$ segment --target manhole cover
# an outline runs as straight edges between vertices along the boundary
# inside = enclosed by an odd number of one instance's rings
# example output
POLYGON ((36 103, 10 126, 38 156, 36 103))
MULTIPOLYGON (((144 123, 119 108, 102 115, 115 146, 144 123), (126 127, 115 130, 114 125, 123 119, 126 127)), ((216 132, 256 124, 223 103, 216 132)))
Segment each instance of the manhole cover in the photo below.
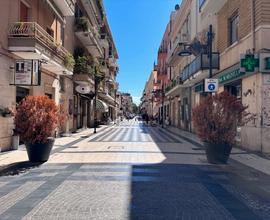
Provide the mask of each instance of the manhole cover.
POLYGON ((114 150, 124 150, 124 146, 108 146, 107 149, 114 150))
POLYGON ((192 150, 204 150, 204 149, 199 147, 196 147, 192 148, 192 150))

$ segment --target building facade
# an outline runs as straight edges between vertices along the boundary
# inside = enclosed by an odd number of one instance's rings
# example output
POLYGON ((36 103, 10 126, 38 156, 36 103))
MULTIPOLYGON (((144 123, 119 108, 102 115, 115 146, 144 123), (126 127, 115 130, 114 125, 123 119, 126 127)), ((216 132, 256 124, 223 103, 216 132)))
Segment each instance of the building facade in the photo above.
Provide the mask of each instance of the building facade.
POLYGON ((121 112, 120 116, 125 117, 130 117, 133 112, 133 101, 132 96, 128 93, 121 92, 120 95, 120 112, 121 112))
POLYGON ((147 113, 148 116, 152 118, 154 117, 158 117, 159 113, 159 105, 158 107, 159 98, 156 96, 155 91, 157 91, 159 88, 160 84, 158 81, 158 66, 155 64, 154 63, 153 69, 151 72, 151 73, 147 82, 146 82, 142 98, 141 99, 141 109, 142 113, 147 113))
POLYGON ((116 103, 116 93, 118 86, 116 79, 118 68, 117 63, 118 56, 109 25, 105 13, 103 2, 98 0, 93 1, 85 0, 78 0, 75 9, 75 30, 76 42, 74 52, 75 61, 78 62, 78 67, 86 65, 90 65, 90 71, 86 68, 78 68, 74 73, 75 88, 74 101, 74 127, 81 128, 90 127, 94 125, 94 103, 93 98, 76 91, 76 86, 83 87, 88 87, 91 91, 95 91, 95 82, 99 84, 96 90, 98 98, 97 101, 97 122, 105 124, 116 119, 117 104, 116 103), (97 80, 96 75, 102 76, 102 79, 97 80))
POLYGON ((168 46, 166 64, 168 71, 167 73, 169 81, 165 89, 165 102, 169 102, 169 109, 170 125, 193 132, 197 129, 193 127, 192 118, 192 109, 199 104, 202 98, 207 95, 204 89, 204 80, 210 77, 208 52, 211 38, 212 54, 213 61, 212 70, 212 77, 218 79, 219 83, 219 87, 217 92, 227 91, 238 98, 243 104, 248 106, 248 110, 254 118, 247 125, 237 128, 238 134, 237 140, 239 145, 248 149, 263 152, 270 152, 269 135, 270 121, 269 114, 270 108, 269 85, 270 51, 269 34, 270 16, 268 16, 270 8, 267 0, 183 0, 180 6, 177 5, 175 9, 171 14, 169 24, 168 46), (213 36, 209 35, 211 26, 213 36))
MULTIPOLYGON (((10 0, 12 1, 1 1, 0 4, 1 21, 0 26, 1 31, 0 40, 1 43, 0 54, 1 77, 0 92, 1 97, 0 102, 1 108, 15 108, 16 104, 28 95, 46 95, 54 100, 57 104, 61 104, 69 116, 62 130, 72 129, 72 113, 69 108, 72 102, 71 98, 73 93, 72 67, 66 60, 72 56, 73 49, 72 40, 67 38, 69 34, 73 35, 72 31, 64 27, 67 26, 72 26, 73 22, 75 3, 71 0, 69 5, 67 1, 37 1, 39 0, 26 1, 10 0), (15 72, 19 72, 20 70, 33 72, 33 78, 15 77, 15 72), (38 80, 40 80, 40 86, 30 86, 32 82, 39 84, 38 80), (32 64, 23 60, 35 60, 32 64), (16 86, 15 83, 20 84, 16 86)), ((4 117, 0 116, 0 147, 2 151, 11 148, 11 138, 14 126, 12 117, 4 117)))
MULTIPOLYGON (((93 104, 88 95, 78 94, 76 89, 78 85, 89 85, 91 90, 94 91, 94 75, 82 72, 74 74, 74 57, 83 52, 93 60, 98 60, 100 71, 104 76, 99 84, 98 99, 98 120, 101 122, 109 119, 114 120, 116 116, 116 107, 115 96, 117 88, 116 77, 118 70, 116 61, 118 57, 107 19, 105 15, 103 4, 101 0, 60 0, 2 0, 0 4, 1 21, 0 26, 0 65, 1 69, 0 78, 0 111, 9 108, 14 108, 26 95, 46 95, 59 104, 67 115, 67 119, 64 125, 58 129, 58 133, 65 133, 74 131, 79 128, 93 126, 93 104), (83 16, 89 21, 84 20, 78 29, 78 18, 83 16)), ((1 113, 0 118, 0 150, 2 151, 10 149, 14 126, 12 117, 5 117, 1 113)))

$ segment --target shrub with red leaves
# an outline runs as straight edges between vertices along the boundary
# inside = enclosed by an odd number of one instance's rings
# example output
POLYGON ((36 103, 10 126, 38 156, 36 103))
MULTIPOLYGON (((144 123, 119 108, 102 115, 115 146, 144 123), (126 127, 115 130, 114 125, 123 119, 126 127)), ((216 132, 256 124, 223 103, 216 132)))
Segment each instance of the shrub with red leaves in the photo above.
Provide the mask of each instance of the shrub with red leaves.
POLYGON ((203 99, 199 105, 195 107, 193 111, 193 115, 194 127, 199 137, 204 141, 209 143, 218 144, 227 144, 232 145, 235 143, 236 131, 236 126, 240 126, 245 124, 248 120, 249 113, 246 112, 247 106, 243 106, 240 100, 226 92, 219 93, 213 96, 209 95, 203 99))
POLYGON ((55 130, 59 124, 61 119, 60 109, 55 103, 55 102, 46 96, 28 96, 22 100, 17 107, 15 118, 15 129, 19 134, 22 141, 26 143, 46 143, 48 137, 53 137, 55 130))

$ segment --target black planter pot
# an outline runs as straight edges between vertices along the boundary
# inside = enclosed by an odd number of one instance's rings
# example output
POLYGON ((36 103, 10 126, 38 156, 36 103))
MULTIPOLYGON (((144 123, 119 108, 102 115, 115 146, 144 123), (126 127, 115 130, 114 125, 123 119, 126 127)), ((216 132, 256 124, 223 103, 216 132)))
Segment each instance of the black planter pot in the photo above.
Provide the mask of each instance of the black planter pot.
POLYGON ((46 143, 25 144, 26 146, 28 156, 29 160, 29 161, 34 162, 46 162, 49 158, 51 150, 54 144, 55 139, 53 138, 48 138, 48 142, 46 143))
POLYGON ((232 148, 232 146, 228 144, 217 144, 207 143, 205 142, 204 144, 206 152, 207 159, 209 163, 216 164, 226 164, 229 158, 230 153, 232 148))

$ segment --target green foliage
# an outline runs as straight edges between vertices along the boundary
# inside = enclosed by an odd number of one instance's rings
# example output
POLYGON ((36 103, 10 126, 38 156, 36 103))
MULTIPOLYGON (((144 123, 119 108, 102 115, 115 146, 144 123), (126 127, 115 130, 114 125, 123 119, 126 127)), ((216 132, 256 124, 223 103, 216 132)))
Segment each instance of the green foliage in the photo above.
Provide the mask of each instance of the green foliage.
POLYGON ((134 102, 132 105, 133 112, 134 114, 138 114, 139 112, 139 108, 134 102))
POLYGON ((75 62, 74 58, 73 57, 73 56, 69 53, 65 55, 64 60, 64 66, 68 69, 72 70, 74 68, 75 62))
POLYGON ((89 24, 88 19, 84 16, 82 17, 76 18, 75 23, 77 30, 86 32, 89 31, 89 24))
POLYGON ((80 56, 83 57, 81 56, 85 56, 86 53, 85 52, 84 48, 80 47, 76 47, 74 50, 73 56, 75 60, 80 56))
POLYGON ((74 73, 77 74, 91 74, 89 75, 93 74, 93 61, 91 57, 89 56, 78 56, 75 63, 74 69, 74 73))

